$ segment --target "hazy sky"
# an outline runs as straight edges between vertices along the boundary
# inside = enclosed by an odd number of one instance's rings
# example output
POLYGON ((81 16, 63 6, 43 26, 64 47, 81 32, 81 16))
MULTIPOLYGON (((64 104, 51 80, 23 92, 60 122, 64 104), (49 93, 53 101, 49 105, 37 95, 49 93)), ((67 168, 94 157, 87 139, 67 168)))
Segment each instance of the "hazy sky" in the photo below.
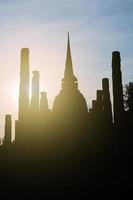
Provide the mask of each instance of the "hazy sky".
POLYGON ((6 113, 11 113, 13 116, 13 120, 17 118, 17 113, 19 78, 20 50, 24 47, 28 47, 30 50, 30 68, 31 72, 35 69, 40 71, 40 78, 41 90, 47 91, 49 100, 50 107, 52 107, 52 103, 55 97, 58 93, 61 87, 61 80, 63 77, 66 55, 67 37, 67 31, 70 31, 71 48, 75 75, 77 76, 79 83, 79 88, 86 98, 89 108, 91 105, 91 100, 95 98, 96 89, 101 89, 101 81, 103 77, 110 77, 110 90, 111 88, 111 57, 112 51, 117 50, 121 52, 123 79, 123 84, 133 80, 133 0, 0 0, 0 135, 3 136, 4 130, 4 117, 6 113))

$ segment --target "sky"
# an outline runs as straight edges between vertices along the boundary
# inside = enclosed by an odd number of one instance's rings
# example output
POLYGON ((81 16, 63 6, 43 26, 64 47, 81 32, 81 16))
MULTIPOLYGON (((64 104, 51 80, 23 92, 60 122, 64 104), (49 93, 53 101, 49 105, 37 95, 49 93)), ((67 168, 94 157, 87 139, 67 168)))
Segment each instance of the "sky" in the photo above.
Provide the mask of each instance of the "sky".
POLYGON ((133 80, 133 0, 49 0, 0 0, 0 136, 2 139, 4 132, 4 122, 5 114, 12 114, 13 128, 13 135, 14 133, 14 122, 17 118, 18 110, 18 92, 19 86, 20 54, 21 48, 28 47, 30 50, 30 67, 31 77, 33 70, 40 70, 40 85, 41 91, 46 91, 48 96, 50 109, 51 108, 55 97, 59 92, 61 88, 61 79, 63 78, 64 72, 67 43, 67 33, 69 30, 70 36, 71 48, 74 72, 78 79, 80 92, 85 96, 89 108, 91 108, 91 101, 96 98, 96 90, 101 88, 101 82, 103 77, 109 78, 110 82, 110 91, 112 94, 111 63, 112 51, 120 51, 121 55, 122 75, 123 85, 133 80))

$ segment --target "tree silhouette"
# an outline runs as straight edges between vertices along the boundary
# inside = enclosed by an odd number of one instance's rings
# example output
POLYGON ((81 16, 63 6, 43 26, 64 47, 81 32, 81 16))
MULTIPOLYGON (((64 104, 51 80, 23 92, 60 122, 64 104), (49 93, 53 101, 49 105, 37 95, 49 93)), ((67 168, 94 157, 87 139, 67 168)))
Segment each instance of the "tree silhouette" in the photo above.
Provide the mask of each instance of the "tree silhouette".
POLYGON ((133 82, 129 82, 129 83, 125 85, 124 90, 124 101, 125 109, 128 110, 133 110, 133 82))

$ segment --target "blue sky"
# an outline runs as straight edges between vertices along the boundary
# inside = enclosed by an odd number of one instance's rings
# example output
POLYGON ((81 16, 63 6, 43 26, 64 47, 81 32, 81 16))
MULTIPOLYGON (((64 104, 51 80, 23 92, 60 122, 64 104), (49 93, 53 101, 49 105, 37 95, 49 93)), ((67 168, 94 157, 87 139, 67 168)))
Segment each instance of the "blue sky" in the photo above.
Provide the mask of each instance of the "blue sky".
POLYGON ((17 118, 17 101, 19 81, 19 74, 20 52, 21 48, 26 47, 30 47, 30 67, 31 71, 35 69, 39 70, 41 78, 40 77, 41 90, 47 91, 49 100, 50 107, 51 107, 55 96, 59 92, 64 71, 67 40, 67 31, 70 31, 70 37, 74 71, 79 81, 79 88, 86 98, 89 107, 91 107, 91 100, 95 98, 96 89, 101 89, 101 81, 103 77, 110 77, 110 91, 112 91, 111 84, 111 57, 112 51, 117 50, 121 52, 123 79, 123 84, 133 80, 133 7, 133 0, 48 0, 0 0, 0 70, 1 68, 0 77, 0 94, 1 98, 0 103, 0 129, 1 135, 3 135, 4 125, 4 117, 5 113, 13 113, 13 120, 17 118))

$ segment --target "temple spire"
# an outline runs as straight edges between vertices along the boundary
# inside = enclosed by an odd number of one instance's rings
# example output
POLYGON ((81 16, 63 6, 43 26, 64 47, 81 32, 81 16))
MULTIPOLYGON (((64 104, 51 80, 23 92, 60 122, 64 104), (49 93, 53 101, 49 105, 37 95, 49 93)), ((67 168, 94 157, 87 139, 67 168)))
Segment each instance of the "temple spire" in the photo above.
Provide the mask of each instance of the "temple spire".
POLYGON ((68 32, 68 37, 67 50, 66 61, 65 68, 64 77, 63 81, 72 82, 74 83, 77 82, 77 78, 74 76, 73 71, 72 59, 71 54, 70 41, 69 37, 69 33, 68 32))
POLYGON ((68 33, 68 37, 67 50, 66 62, 66 66, 65 71, 66 73, 70 72, 69 73, 73 74, 73 68, 71 55, 70 42, 69 35, 69 31, 68 33))

